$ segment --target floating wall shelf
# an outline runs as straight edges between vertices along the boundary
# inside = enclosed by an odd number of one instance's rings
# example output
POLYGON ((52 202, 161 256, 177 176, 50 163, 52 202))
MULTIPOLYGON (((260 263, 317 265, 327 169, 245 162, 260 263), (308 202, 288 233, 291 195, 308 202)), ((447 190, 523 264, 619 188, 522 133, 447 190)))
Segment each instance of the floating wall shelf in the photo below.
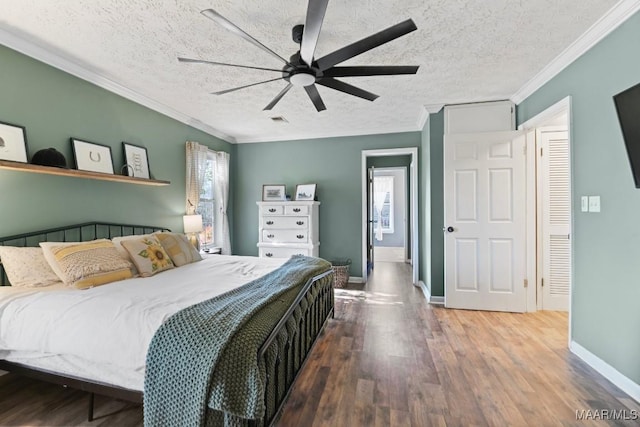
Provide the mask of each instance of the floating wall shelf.
POLYGON ((170 184, 170 181, 139 178, 119 175, 114 175, 102 173, 77 170, 73 169, 66 169, 54 167, 36 165, 16 162, 0 160, 0 169, 4 169, 27 172, 54 175, 74 177, 99 180, 112 181, 144 185, 157 186, 165 186, 170 184))

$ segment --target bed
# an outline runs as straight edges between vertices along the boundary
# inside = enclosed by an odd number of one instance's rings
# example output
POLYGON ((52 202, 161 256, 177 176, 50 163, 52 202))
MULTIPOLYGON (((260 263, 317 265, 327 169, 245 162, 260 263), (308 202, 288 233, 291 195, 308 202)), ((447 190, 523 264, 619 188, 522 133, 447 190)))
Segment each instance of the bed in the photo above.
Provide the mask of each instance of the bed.
MULTIPOLYGON (((0 365, 0 369, 80 389, 89 392, 89 420, 93 418, 94 393, 144 404, 146 426, 175 417, 183 422, 189 416, 195 426, 204 419, 217 425, 271 425, 276 419, 294 381, 314 343, 333 312, 333 279, 330 265, 324 261, 303 257, 281 260, 207 254, 202 260, 159 273, 151 277, 131 278, 81 290, 57 284, 39 288, 11 287, 0 263, 0 365), (188 378, 200 370, 205 373, 205 380, 188 378), (191 389, 207 393, 201 397, 191 399, 191 389), (236 327, 219 327, 210 325, 228 325, 235 321, 236 327), (200 414, 203 398, 205 418, 200 414)), ((0 246, 35 247, 41 242, 84 242, 169 231, 163 228, 105 223, 86 223, 0 238, 0 246)))

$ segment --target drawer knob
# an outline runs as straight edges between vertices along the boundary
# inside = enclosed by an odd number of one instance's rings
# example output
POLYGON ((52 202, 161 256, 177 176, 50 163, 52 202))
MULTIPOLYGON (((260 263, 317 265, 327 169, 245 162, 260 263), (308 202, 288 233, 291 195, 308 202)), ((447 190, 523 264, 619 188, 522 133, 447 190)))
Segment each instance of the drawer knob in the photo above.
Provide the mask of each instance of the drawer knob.
POLYGON ((304 221, 297 221, 296 224, 300 226, 304 225, 304 221))
POLYGON ((304 239, 305 236, 301 234, 298 234, 296 237, 299 239, 304 239))
POLYGON ((268 225, 272 225, 275 223, 272 221, 267 221, 266 224, 268 225))
POLYGON ((299 212, 302 210, 299 208, 294 208, 293 211, 294 212, 298 213, 299 212))
POLYGON ((270 238, 270 239, 275 237, 275 235, 273 234, 268 234, 267 237, 270 238))
POLYGON ((273 253, 267 252, 269 253, 265 253, 265 256, 268 257, 273 257, 273 253))
POLYGON ((273 213, 276 212, 276 209, 274 208, 271 208, 270 207, 269 212, 273 213))

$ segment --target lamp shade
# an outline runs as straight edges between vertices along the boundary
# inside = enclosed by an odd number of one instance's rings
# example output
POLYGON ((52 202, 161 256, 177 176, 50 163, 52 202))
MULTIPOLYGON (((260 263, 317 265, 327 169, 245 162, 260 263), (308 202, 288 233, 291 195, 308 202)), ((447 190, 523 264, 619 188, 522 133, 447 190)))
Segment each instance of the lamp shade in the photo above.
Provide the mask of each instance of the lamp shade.
POLYGON ((201 215, 184 215, 183 217, 184 233, 200 233, 203 229, 203 224, 201 215))

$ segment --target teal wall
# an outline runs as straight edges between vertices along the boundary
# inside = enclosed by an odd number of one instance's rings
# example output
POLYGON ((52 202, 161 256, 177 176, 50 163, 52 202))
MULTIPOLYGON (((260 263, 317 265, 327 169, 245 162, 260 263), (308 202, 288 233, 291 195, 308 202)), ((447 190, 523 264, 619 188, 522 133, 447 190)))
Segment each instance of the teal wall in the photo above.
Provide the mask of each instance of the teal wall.
POLYGON ((429 169, 430 183, 426 188, 430 188, 430 226, 430 240, 424 240, 430 244, 430 256, 431 264, 430 287, 432 296, 444 297, 444 236, 443 232, 444 222, 443 144, 444 138, 444 109, 438 113, 430 115, 429 122, 429 148, 430 152, 429 169))
POLYGON ((638 13, 518 106, 518 122, 522 123, 567 96, 572 96, 571 155, 573 203, 573 268, 572 325, 573 339, 636 383, 640 384, 640 244, 640 189, 635 188, 612 98, 614 94, 640 82, 640 55, 637 47, 640 36, 640 13, 638 13), (584 195, 601 195, 601 213, 580 213, 580 198, 584 195))
POLYGON ((320 256, 328 259, 341 258, 352 258, 350 274, 360 277, 362 273, 361 250, 362 234, 361 227, 362 204, 361 197, 361 150, 392 148, 421 147, 421 134, 417 132, 409 133, 288 141, 237 145, 236 154, 239 166, 234 176, 236 187, 234 211, 235 215, 234 252, 241 255, 257 255, 258 227, 258 212, 256 204, 261 198, 262 184, 287 184, 287 194, 292 194, 297 183, 317 183, 317 199, 321 202, 320 211, 320 256))
MULTIPOLYGON (((147 147, 151 172, 158 179, 172 181, 170 186, 154 187, 102 181, 0 170, 0 236, 84 221, 97 220, 166 226, 175 230, 181 230, 184 210, 185 178, 185 140, 195 140, 215 149, 233 153, 235 147, 223 141, 56 69, 0 45, 0 121, 26 126, 29 156, 42 148, 53 147, 65 154, 69 166, 74 164, 70 136, 111 146, 115 169, 119 170, 124 163, 121 142, 125 141, 147 147)), ((230 167, 237 167, 234 161, 230 167)))

